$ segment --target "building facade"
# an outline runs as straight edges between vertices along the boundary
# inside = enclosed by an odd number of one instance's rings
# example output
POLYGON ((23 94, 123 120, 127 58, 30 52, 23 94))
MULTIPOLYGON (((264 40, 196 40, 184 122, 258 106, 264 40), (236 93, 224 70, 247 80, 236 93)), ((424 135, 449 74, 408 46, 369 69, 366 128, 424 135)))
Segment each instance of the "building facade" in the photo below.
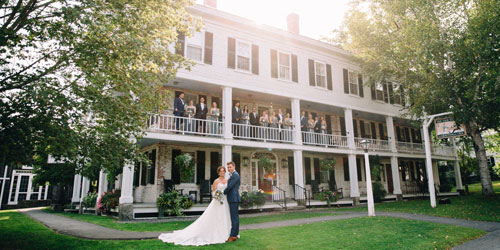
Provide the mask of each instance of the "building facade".
MULTIPOLYGON (((363 151, 360 143, 364 138, 370 142, 370 155, 379 155, 382 168, 381 181, 388 192, 400 198, 402 194, 422 191, 426 184, 425 153, 421 128, 415 127, 411 121, 403 118, 404 94, 397 83, 388 82, 367 86, 358 66, 350 53, 329 44, 299 35, 298 16, 293 14, 288 17, 289 31, 256 24, 249 20, 217 10, 212 0, 205 5, 199 5, 189 8, 189 12, 203 20, 204 28, 189 38, 179 34, 179 44, 171 49, 197 63, 189 70, 181 70, 173 80, 165 83, 164 88, 169 101, 169 108, 150 115, 147 134, 138 142, 154 163, 150 166, 127 164, 114 186, 121 189, 120 209, 133 216, 133 204, 154 203, 159 194, 171 183, 185 194, 193 195, 200 199, 200 184, 207 181, 211 183, 217 177, 216 168, 230 161, 234 161, 241 176, 241 191, 260 189, 270 193, 282 190, 292 200, 299 190, 334 186, 342 191, 344 197, 351 197, 355 204, 366 191, 363 151), (178 167, 174 163, 175 156, 190 153, 196 161, 194 179, 181 181, 178 167), (238 101, 242 110, 246 106, 258 114, 257 122, 250 120, 246 123, 233 109, 238 101), (198 105, 203 97, 208 113, 207 117, 187 115, 189 102, 198 105), (323 159, 333 159, 337 162, 333 171, 322 171, 320 166, 323 159), (185 113, 180 117, 174 102, 184 92, 185 113), (264 156, 272 162, 272 169, 261 167, 259 161, 264 156), (302 114, 307 118, 311 115, 313 122, 301 128, 302 114), (268 122, 262 122, 261 116, 268 111, 268 122), (316 127, 316 116, 321 124, 316 127), (285 119, 288 113, 291 120, 285 119), (278 118, 280 110, 283 117, 278 118)), ((434 181, 438 184, 436 161, 456 162, 456 151, 452 145, 432 145, 434 181)), ((462 188, 456 165, 457 187, 462 188)), ((81 185, 75 176, 75 186, 81 185)))

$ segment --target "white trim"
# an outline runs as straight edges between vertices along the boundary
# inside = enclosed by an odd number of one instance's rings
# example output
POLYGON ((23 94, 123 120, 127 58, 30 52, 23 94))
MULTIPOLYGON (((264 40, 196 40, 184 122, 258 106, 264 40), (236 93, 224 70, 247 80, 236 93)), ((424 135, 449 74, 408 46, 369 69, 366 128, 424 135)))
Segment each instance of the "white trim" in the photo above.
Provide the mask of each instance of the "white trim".
POLYGON ((277 50, 277 57, 278 77, 279 80, 287 82, 292 82, 292 74, 293 76, 292 69, 292 53, 286 52, 281 50, 277 50), (281 69, 280 58, 280 54, 288 55, 289 63, 288 67, 289 69, 288 79, 282 78, 281 77, 281 69))
POLYGON ((234 38, 235 40, 235 70, 239 72, 252 73, 252 42, 239 38, 234 38), (239 43, 248 44, 249 49, 249 53, 248 57, 249 61, 248 64, 249 68, 248 70, 242 69, 238 67, 238 53, 239 43))

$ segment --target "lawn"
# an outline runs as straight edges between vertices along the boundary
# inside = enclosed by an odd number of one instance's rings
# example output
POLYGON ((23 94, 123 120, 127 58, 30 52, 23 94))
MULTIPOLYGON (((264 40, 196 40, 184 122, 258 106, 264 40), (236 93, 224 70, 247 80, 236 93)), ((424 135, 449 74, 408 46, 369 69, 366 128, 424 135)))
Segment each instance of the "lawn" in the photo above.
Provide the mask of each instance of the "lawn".
MULTIPOLYGON (((326 249, 431 249, 448 249, 485 234, 486 233, 480 230, 426 222, 385 217, 365 217, 358 218, 301 225, 268 229, 241 231, 241 240, 231 243, 201 247, 203 249, 326 249)), ((14 211, 2 211, 0 215, 0 249, 138 249, 192 249, 188 247, 178 247, 171 244, 166 244, 158 240, 109 241, 88 240, 57 234, 27 216, 14 211)))
MULTIPOLYGON (((162 232, 183 229, 193 222, 195 220, 183 221, 171 221, 152 223, 145 222, 123 223, 118 222, 118 220, 112 217, 90 215, 86 214, 63 213, 59 212, 54 212, 51 210, 47 209, 43 211, 55 213, 60 215, 79 220, 100 225, 106 227, 112 228, 125 231, 136 231, 140 232, 149 231, 153 231, 162 232)), ((322 212, 287 212, 283 213, 250 217, 240 217, 240 225, 251 224, 288 220, 326 216, 338 215, 341 213, 329 212, 328 213, 322 212)))
MULTIPOLYGON (((481 196, 481 188, 480 184, 469 185, 470 195, 468 195, 457 197, 450 197, 451 204, 441 205, 438 204, 434 209, 430 207, 430 201, 427 199, 414 200, 397 202, 375 203, 375 211, 396 212, 400 212, 416 214, 422 214, 471 220, 490 221, 500 222, 500 181, 494 181, 494 188, 496 196, 492 198, 486 198, 481 196)), ((332 211, 367 211, 367 207, 356 207, 358 208, 336 209, 332 211)))

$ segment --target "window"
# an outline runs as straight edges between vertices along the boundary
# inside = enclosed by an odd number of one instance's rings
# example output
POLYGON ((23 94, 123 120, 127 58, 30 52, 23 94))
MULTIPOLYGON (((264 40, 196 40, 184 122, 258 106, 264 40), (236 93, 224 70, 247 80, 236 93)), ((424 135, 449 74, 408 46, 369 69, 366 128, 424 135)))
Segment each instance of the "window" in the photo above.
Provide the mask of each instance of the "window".
POLYGON ((315 72, 316 82, 316 86, 324 88, 326 88, 326 72, 325 65, 324 63, 316 62, 315 63, 315 72))
POLYGON ((349 75, 348 73, 349 79, 349 84, 350 94, 357 95, 359 95, 358 90, 359 89, 358 82, 358 74, 354 72, 349 71, 349 75))
POLYGON ((250 44, 245 42, 239 41, 237 41, 236 55, 237 61, 237 69, 243 70, 246 71, 250 71, 250 64, 251 48, 250 44))
POLYGON ((192 37, 185 39, 187 40, 186 44, 186 55, 187 57, 196 61, 201 62, 203 61, 203 37, 202 32, 195 32, 192 37))
POLYGON ((291 73, 290 66, 291 62, 290 58, 290 54, 279 52, 279 79, 285 80, 289 80, 292 78, 290 77, 291 73))
POLYGON ((328 183, 328 181, 329 171, 320 171, 320 182, 318 183, 328 183))
POLYGON ((383 84, 381 83, 377 83, 376 86, 376 97, 375 99, 383 102, 384 101, 384 97, 383 84))
POLYGON ((402 105, 401 97, 400 92, 400 85, 396 83, 392 83, 393 89, 393 94, 391 95, 391 99, 392 97, 394 103, 397 104, 402 105))

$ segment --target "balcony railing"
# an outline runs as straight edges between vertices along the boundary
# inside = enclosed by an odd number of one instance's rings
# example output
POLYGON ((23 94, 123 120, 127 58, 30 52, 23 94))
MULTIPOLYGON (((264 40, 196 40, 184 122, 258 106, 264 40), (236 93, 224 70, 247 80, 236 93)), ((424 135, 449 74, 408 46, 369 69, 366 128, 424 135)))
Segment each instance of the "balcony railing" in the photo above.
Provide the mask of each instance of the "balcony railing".
POLYGON ((279 142, 292 143, 294 138, 292 129, 286 129, 269 127, 257 126, 243 124, 239 124, 233 123, 232 126, 233 137, 236 138, 252 140, 257 140, 267 142, 279 142))
POLYGON ((424 153, 425 151, 425 147, 423 143, 418 143, 402 142, 398 142, 400 141, 396 142, 396 147, 398 151, 403 152, 409 152, 424 153))
POLYGON ((448 156, 454 156, 454 150, 452 146, 444 145, 434 145, 432 149, 435 155, 448 156))
POLYGON ((348 137, 346 136, 336 135, 317 133, 311 132, 307 132, 303 131, 302 134, 303 144, 308 145, 315 145, 329 147, 335 147, 348 148, 348 137))
POLYGON ((370 150, 383 151, 389 151, 391 150, 390 145, 388 140, 371 139, 367 138, 357 138, 356 136, 355 141, 356 148, 361 149, 363 149, 361 145, 361 141, 363 140, 367 140, 370 142, 369 146, 370 150))
POLYGON ((223 122, 214 120, 198 119, 195 118, 179 117, 173 115, 155 114, 151 114, 147 122, 148 128, 150 131, 167 132, 174 132, 189 135, 198 135, 219 136, 223 136, 223 122))

